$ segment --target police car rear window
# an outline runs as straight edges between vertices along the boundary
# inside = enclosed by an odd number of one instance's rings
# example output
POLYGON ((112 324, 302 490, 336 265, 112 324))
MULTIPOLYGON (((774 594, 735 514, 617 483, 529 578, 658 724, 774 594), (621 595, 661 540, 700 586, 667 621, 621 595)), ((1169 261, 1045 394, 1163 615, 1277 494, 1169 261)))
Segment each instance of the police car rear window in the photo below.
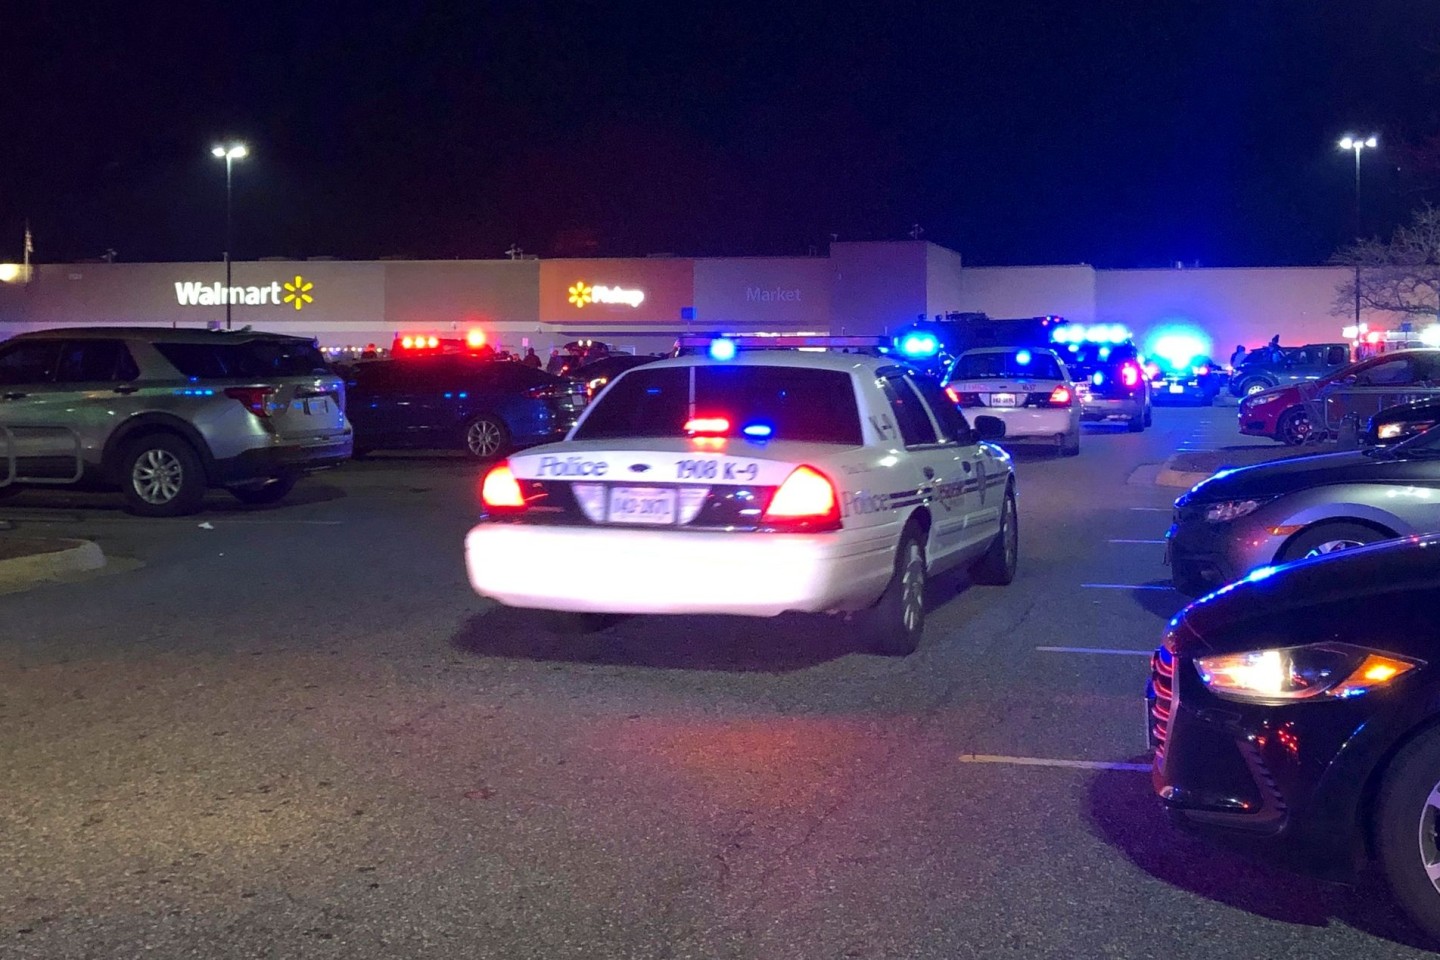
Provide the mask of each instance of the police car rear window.
POLYGON ((957 359, 949 376, 951 380, 1030 378, 1053 380, 1063 380, 1057 361, 1050 354, 1037 351, 1020 350, 1012 352, 967 353, 957 359))
POLYGON ((326 373, 327 367, 319 350, 309 341, 255 340, 237 343, 156 343, 153 347, 184 376, 197 380, 283 376, 303 376, 326 373))
POLYGON ((688 436, 684 426, 691 417, 725 418, 732 436, 742 436, 745 426, 762 425, 771 428, 770 439, 858 446, 862 444, 861 423, 850 374, 839 371, 776 366, 699 366, 632 370, 614 382, 587 414, 573 438, 585 440, 688 436))

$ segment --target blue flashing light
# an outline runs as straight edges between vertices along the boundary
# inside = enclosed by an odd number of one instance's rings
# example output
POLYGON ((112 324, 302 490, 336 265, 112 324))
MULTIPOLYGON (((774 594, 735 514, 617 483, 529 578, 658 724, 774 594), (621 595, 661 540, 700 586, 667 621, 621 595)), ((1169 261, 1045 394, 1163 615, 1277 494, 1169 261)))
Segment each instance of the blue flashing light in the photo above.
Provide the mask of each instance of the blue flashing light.
POLYGON ((460 392, 458 395, 459 399, 468 399, 468 392, 460 392))
POLYGON ((448 391, 443 393, 443 397, 446 399, 453 399, 453 393, 448 391))
POLYGON ((745 425, 742 429, 742 433, 746 436, 758 439, 767 439, 773 435, 774 429, 772 425, 764 422, 756 422, 745 425))
POLYGON ((930 333, 912 332, 902 337, 898 345, 901 352, 911 357, 934 356, 939 352, 939 346, 938 338, 930 333))
POLYGON ((737 347, 734 341, 728 339, 721 338, 711 341, 708 351, 711 359, 721 362, 729 362, 735 358, 737 351, 737 347))
POLYGON ((177 395, 188 396, 215 396, 215 390, 211 388, 185 388, 174 391, 177 395))
POLYGON ((1068 324, 1054 328, 1050 335, 1052 342, 1059 343, 1080 344, 1084 343, 1109 344, 1122 343, 1131 338, 1131 333, 1123 324, 1097 324, 1086 327, 1080 324, 1068 324))
POLYGON ((1103 372, 1096 371, 1091 378, 1093 385, 1099 386, 1103 384, 1105 379, 1103 372))
POLYGON ((1279 568, 1275 566, 1263 566, 1253 571, 1244 578, 1246 582, 1257 582, 1268 578, 1272 576, 1277 572, 1279 568))
POLYGON ((1173 324, 1157 329, 1147 337, 1147 353, 1164 361, 1174 370, 1183 370, 1195 364, 1198 359, 1211 354, 1211 340, 1202 331, 1188 324, 1173 324))
POLYGON ((1108 359, 1112 351, 1109 346, 1102 346, 1098 351, 1098 356, 1100 360, 1104 361, 1108 359))
POLYGON ((1018 365, 1024 366, 1028 366, 1031 362, 1033 358, 1030 351, 1021 349, 1017 354, 1015 358, 1018 365))

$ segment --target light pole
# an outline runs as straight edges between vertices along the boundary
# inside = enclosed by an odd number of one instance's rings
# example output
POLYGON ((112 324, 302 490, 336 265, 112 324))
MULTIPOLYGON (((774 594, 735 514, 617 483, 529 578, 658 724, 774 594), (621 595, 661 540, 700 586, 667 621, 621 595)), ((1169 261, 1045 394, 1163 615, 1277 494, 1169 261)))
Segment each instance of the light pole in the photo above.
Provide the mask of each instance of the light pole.
POLYGON ((232 192, 232 173, 233 161, 248 156, 248 149, 244 144, 235 143, 228 146, 217 145, 212 148, 212 155, 225 161, 226 189, 226 233, 224 258, 225 268, 225 283, 224 294, 226 331, 232 328, 231 314, 231 252, 233 243, 232 192))
MULTIPOLYGON (((1378 147, 1378 139, 1374 134, 1364 139, 1347 135, 1338 142, 1340 149, 1353 151, 1355 160, 1354 177, 1355 182, 1353 219, 1355 240, 1358 244, 1361 231, 1360 161, 1362 151, 1367 148, 1372 149, 1378 147)), ((1360 324, 1361 301, 1360 286, 1360 266, 1357 258, 1354 281, 1355 294, 1354 307, 1357 332, 1360 324)))

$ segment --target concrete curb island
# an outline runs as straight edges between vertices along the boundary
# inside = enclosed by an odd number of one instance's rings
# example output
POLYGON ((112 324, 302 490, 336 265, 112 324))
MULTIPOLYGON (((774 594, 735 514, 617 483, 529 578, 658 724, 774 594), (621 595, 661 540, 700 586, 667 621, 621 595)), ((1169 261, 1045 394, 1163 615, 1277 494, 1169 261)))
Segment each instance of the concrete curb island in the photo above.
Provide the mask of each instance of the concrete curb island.
POLYGON ((96 570, 106 566, 107 560, 101 548, 93 541, 74 539, 0 538, 0 589, 7 589, 60 578, 66 575, 96 570))

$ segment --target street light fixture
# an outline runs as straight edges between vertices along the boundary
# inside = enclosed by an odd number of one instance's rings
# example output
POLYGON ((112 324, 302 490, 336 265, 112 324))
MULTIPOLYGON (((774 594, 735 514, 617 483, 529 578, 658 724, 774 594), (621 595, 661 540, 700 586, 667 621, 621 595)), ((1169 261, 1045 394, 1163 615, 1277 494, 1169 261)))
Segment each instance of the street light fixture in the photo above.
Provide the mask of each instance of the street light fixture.
MULTIPOLYGON (((1378 148, 1378 136, 1372 135, 1364 139, 1347 135, 1337 142, 1342 150, 1353 151, 1355 160, 1354 175, 1354 214, 1353 219, 1355 237, 1358 243, 1361 229, 1360 165, 1362 150, 1378 148)), ((1358 260, 1355 265, 1355 276, 1354 280, 1355 294, 1354 310, 1356 328, 1360 326, 1360 268, 1358 260)))
POLYGON ((232 192, 232 169, 234 161, 248 156, 248 149, 243 143, 234 143, 227 146, 218 144, 212 148, 212 156, 225 161, 226 184, 226 234, 224 260, 225 266, 225 290, 224 294, 226 331, 232 328, 231 312, 231 251, 233 243, 232 192))

